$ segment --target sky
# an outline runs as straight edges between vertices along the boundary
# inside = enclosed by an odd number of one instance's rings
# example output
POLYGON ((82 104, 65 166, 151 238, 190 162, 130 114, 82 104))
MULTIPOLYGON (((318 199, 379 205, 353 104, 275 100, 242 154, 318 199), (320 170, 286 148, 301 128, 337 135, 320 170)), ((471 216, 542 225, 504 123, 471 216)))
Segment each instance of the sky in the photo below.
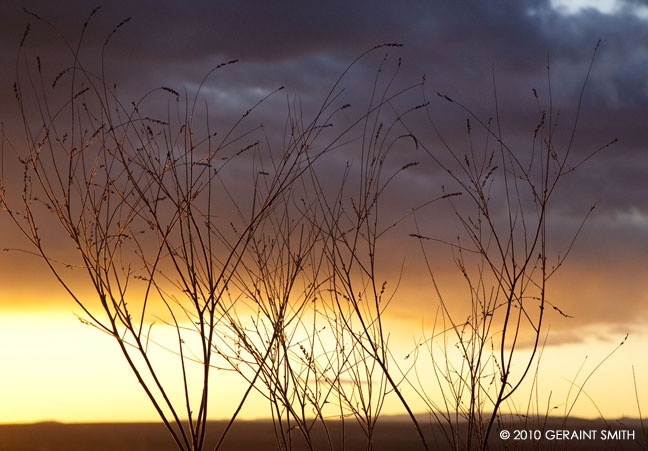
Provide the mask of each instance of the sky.
MULTIPOLYGON (((597 42, 601 40, 583 98, 573 155, 576 162, 616 138, 618 142, 597 154, 567 178, 552 203, 550 228, 557 250, 566 248, 591 206, 595 204, 562 270, 551 280, 550 299, 572 318, 549 312, 548 378, 565 388, 564 375, 551 370, 572 363, 571 376, 586 357, 599 362, 629 333, 629 341, 597 375, 591 389, 609 417, 634 416, 634 393, 629 389, 613 400, 605 388, 612 382, 630 388, 634 364, 641 386, 648 387, 648 367, 638 354, 648 342, 645 326, 648 319, 648 161, 645 155, 648 130, 648 2, 643 0, 551 1, 545 0, 461 1, 386 1, 270 2, 249 0, 216 2, 112 1, 93 17, 80 55, 97 65, 96 50, 122 18, 133 17, 112 39, 106 54, 108 76, 118 84, 122 98, 137 98, 154 87, 167 86, 181 92, 194 92, 207 70, 224 61, 240 60, 207 80, 203 92, 213 118, 228 123, 260 99, 283 85, 285 89, 256 112, 255 120, 265 123, 271 139, 281 139, 286 98, 300 98, 307 115, 321 103, 331 85, 357 56, 379 44, 396 42, 404 46, 389 50, 390 63, 402 59, 396 82, 401 88, 426 81, 434 123, 454 147, 465 143, 465 113, 435 94, 442 93, 465 104, 481 118, 494 112, 493 85, 497 86, 498 106, 507 139, 516 146, 526 146, 538 116, 531 89, 536 89, 542 99, 548 99, 547 65, 550 69, 552 101, 562 118, 557 134, 566 137, 576 115, 578 99, 597 42)), ((150 408, 120 414, 117 400, 136 396, 137 387, 105 337, 74 319, 78 309, 37 258, 19 250, 0 253, 0 356, 4 357, 0 394, 10 401, 0 403, 0 422, 54 419, 77 421, 155 418, 150 408), (73 388, 84 393, 62 409, 60 396, 73 388), (92 413, 79 399, 92 399, 92 413), (111 384, 120 388, 111 396, 111 384), (115 374, 111 383, 104 375, 115 374)), ((0 4, 0 116, 6 135, 20 143, 21 130, 13 88, 16 51, 27 22, 32 24, 27 44, 30 53, 53 66, 68 57, 67 50, 50 30, 24 11, 23 7, 50 21, 66 37, 74 41, 91 9, 85 1, 7 1, 0 4)), ((398 330, 409 330, 434 316, 419 282, 426 272, 409 266, 401 300, 388 311, 398 330)), ((437 167, 421 165, 399 180, 387 202, 387 212, 397 217, 402 195, 421 202, 444 183, 437 167)), ((365 103, 382 54, 382 49, 357 63, 342 83, 351 105, 365 103)), ((457 272, 442 251, 433 264, 442 288, 451 296, 457 284, 457 272)), ((0 216, 0 248, 29 249, 5 215, 0 216)), ((442 236, 453 236, 456 225, 446 210, 421 216, 423 231, 433 222, 442 236)), ((443 147, 423 120, 414 118, 412 123, 435 151, 443 147)), ((400 244, 401 237, 389 236, 385 247, 416 252, 416 246, 400 244)), ((6 184, 19 183, 21 174, 5 169, 6 184)), ((583 404, 578 413, 585 416, 597 416, 591 405, 583 404)), ((416 102, 416 92, 408 91, 403 102, 416 102)), ((386 267, 396 275, 401 261, 386 267)), ((401 232, 413 232, 409 223, 401 232)), ((260 415, 252 408, 249 417, 260 415)))

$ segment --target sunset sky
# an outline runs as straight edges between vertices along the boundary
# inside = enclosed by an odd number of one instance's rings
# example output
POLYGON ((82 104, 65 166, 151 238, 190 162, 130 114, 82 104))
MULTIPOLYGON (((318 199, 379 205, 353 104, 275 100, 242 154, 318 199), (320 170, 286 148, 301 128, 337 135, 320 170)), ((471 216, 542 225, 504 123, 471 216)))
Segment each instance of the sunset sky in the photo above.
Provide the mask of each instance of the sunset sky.
MULTIPOLYGON (((203 91, 212 118, 229 124, 261 98, 283 85, 285 89, 256 113, 255 122, 264 122, 271 139, 282 136, 287 96, 299 96, 306 110, 316 108, 348 64, 366 50, 383 43, 402 43, 404 47, 390 50, 391 61, 403 58, 396 84, 403 87, 419 83, 425 74, 433 120, 451 145, 465 143, 465 114, 436 95, 438 91, 460 101, 485 119, 494 112, 493 75, 497 86, 499 109, 506 136, 515 145, 526 143, 533 133, 537 112, 531 89, 548 98, 546 65, 550 65, 553 103, 560 112, 562 137, 567 135, 575 116, 578 98, 597 40, 602 40, 585 92, 574 149, 576 161, 618 137, 618 143, 597 154, 567 178, 551 204, 551 227, 555 250, 565 250, 592 205, 596 204, 561 271, 550 281, 549 298, 572 319, 551 311, 547 312, 548 335, 540 384, 562 415, 570 380, 582 381, 628 334, 628 340, 586 383, 587 398, 580 399, 572 414, 597 418, 597 407, 607 419, 638 416, 633 385, 633 366, 644 411, 648 411, 648 278, 648 2, 641 0, 378 1, 197 1, 189 2, 116 0, 105 4, 93 20, 84 44, 88 61, 120 20, 133 17, 112 40, 106 55, 109 77, 117 83, 121 97, 130 101, 161 85, 193 93, 207 70, 218 64, 235 58, 241 60, 210 78, 203 91)), ((0 212, 0 249, 13 249, 0 252, 0 423, 49 420, 74 421, 134 421, 158 419, 110 338, 78 321, 79 310, 38 258, 19 250, 31 250, 4 212, 0 212)), ((19 147, 22 130, 13 90, 16 51, 27 22, 33 23, 27 44, 31 55, 40 55, 46 65, 69 59, 69 54, 52 32, 23 12, 23 6, 56 25, 68 38, 75 40, 92 6, 83 1, 9 1, 0 3, 0 120, 7 136, 19 147)), ((438 308, 431 303, 426 272, 416 265, 418 248, 408 237, 415 225, 407 222, 384 243, 387 252, 405 250, 411 263, 387 315, 394 331, 393 352, 407 354, 418 331, 433 321, 438 308)), ((387 217, 401 214, 399 196, 411 196, 415 203, 441 194, 442 173, 423 164, 400 178, 386 204, 387 217)), ((343 85, 350 104, 364 103, 384 51, 379 52, 355 65, 343 85)), ((442 251, 431 261, 438 283, 449 297, 458 291, 457 269, 442 251)), ((423 233, 434 223, 439 236, 454 238, 456 224, 449 217, 429 212, 418 221, 423 233)), ((237 399, 225 389, 223 401, 213 406, 212 418, 226 417, 237 399)), ((249 419, 264 416, 265 406, 256 399, 242 414, 249 419)), ((5 169, 7 183, 20 182, 23 174, 5 169)), ((386 266, 396 279, 402 263, 400 259, 386 266)), ((441 149, 441 142, 429 133, 429 149, 441 149)), ((397 403, 391 403, 384 413, 399 413, 397 403)), ((11 152, 6 153, 3 164, 11 169, 11 152)), ((91 296, 91 289, 81 287, 82 294, 91 296)))

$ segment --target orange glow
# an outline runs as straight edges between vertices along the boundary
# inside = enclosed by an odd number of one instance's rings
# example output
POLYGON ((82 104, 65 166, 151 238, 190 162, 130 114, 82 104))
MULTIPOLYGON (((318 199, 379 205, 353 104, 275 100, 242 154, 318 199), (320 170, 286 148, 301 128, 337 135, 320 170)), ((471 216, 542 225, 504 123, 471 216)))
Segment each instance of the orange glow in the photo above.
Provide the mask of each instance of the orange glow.
MULTIPOLYGON (((156 421, 158 417, 127 366, 111 338, 79 322, 71 312, 18 313, 5 311, 0 316, 0 359, 2 370, 0 422, 7 423, 53 420, 72 422, 156 421)), ((635 367, 640 399, 644 406, 648 401, 645 381, 648 376, 648 362, 638 357, 643 354, 648 344, 648 336, 632 334, 628 340, 589 380, 570 415, 597 418, 599 409, 607 419, 638 416, 631 368, 635 367)), ((583 343, 551 346, 551 338, 542 358, 539 393, 540 405, 545 407, 551 394, 552 414, 564 415, 572 380, 579 385, 623 337, 612 334, 609 341, 587 339, 583 343)), ((214 419, 229 418, 245 386, 234 373, 220 372, 213 386, 215 391, 210 417, 214 419)), ((390 350, 403 366, 406 362, 403 357, 411 351, 412 337, 419 326, 410 322, 390 321, 394 335, 390 340, 390 350)), ((267 404, 260 396, 254 395, 241 413, 241 418, 253 419, 267 417, 267 404)), ((164 352, 156 352, 156 360, 162 367, 164 377, 171 381, 178 370, 176 358, 164 352)), ((384 414, 402 413, 402 408, 392 395, 386 403, 384 414)), ((431 394, 435 391, 434 380, 430 371, 426 380, 431 394)), ((420 374, 424 376, 430 369, 421 356, 420 374)), ((516 404, 518 409, 526 409, 524 396, 516 404)), ((574 398, 579 388, 576 384, 571 389, 570 400, 574 398)), ((423 411, 421 403, 413 401, 414 410, 423 411)), ((530 388, 527 384, 521 393, 526 395, 530 388)))

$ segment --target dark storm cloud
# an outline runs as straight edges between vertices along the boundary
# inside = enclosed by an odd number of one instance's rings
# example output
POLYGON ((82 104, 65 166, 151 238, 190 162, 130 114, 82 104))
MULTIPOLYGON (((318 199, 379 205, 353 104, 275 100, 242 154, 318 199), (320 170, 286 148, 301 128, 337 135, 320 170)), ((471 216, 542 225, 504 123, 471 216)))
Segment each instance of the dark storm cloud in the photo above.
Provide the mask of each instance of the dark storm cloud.
MULTIPOLYGON (((416 76, 427 72, 439 90, 457 92, 473 103, 485 102, 483 88, 488 87, 493 63, 502 83, 529 91, 531 87, 542 88, 547 54, 556 68, 565 67, 560 76, 567 81, 570 96, 581 80, 593 46, 600 37, 605 42, 591 86, 590 101, 642 106, 646 100, 645 84, 647 29, 644 22, 628 12, 610 16, 586 9, 579 15, 563 16, 550 8, 548 1, 539 0, 487 2, 475 0, 466 2, 438 1, 379 2, 366 0, 350 2, 335 0, 327 2, 206 1, 182 2, 146 1, 128 2, 121 0, 105 5, 93 19, 86 38, 88 47, 99 47, 113 27, 125 17, 134 17, 113 39, 108 53, 112 66, 137 67, 139 77, 183 79, 191 74, 203 73, 212 65, 225 59, 240 58, 243 63, 264 66, 263 78, 273 71, 284 85, 296 77, 323 72, 321 67, 314 67, 307 58, 316 55, 326 55, 333 68, 342 67, 361 52, 383 42, 404 43, 405 70, 416 76), (278 65, 285 61, 296 61, 299 68, 278 65)), ((3 23, 3 53, 12 55, 27 21, 36 22, 21 10, 23 6, 56 24, 70 39, 77 35, 91 7, 84 1, 51 2, 28 1, 24 2, 4 2, 0 7, 3 23)), ((33 31, 29 41, 36 48, 51 49, 52 34, 33 31)))
MULTIPOLYGON (((551 67, 553 103, 561 118, 557 134, 565 144, 575 117, 578 98, 596 41, 602 41, 583 101, 572 159, 577 162, 615 137, 620 143, 597 155, 569 178, 554 205, 560 225, 572 231, 592 203, 599 202, 591 223, 596 233, 584 234, 578 245, 585 249, 600 249, 592 254, 601 267, 594 268, 584 257, 574 263, 586 275, 597 271, 605 281, 605 265, 618 267, 616 274, 627 270, 632 293, 624 291, 625 319, 642 310, 641 284, 630 268, 645 256, 645 249, 632 243, 647 241, 645 229, 636 225, 648 218, 648 148, 648 21, 638 17, 633 8, 647 4, 646 0, 624 0, 612 15, 587 8, 576 14, 563 14, 551 8, 548 0, 456 1, 280 1, 117 1, 107 2, 92 20, 85 42, 86 58, 95 58, 109 32, 125 17, 134 17, 112 39, 107 55, 111 77, 117 79, 127 97, 135 97, 151 88, 163 85, 192 90, 211 66, 236 57, 242 61, 209 80, 204 96, 216 105, 210 113, 221 118, 238 114, 269 92, 283 85, 291 95, 299 95, 305 105, 315 109, 340 72, 361 52, 383 42, 399 42, 406 46, 393 52, 404 59, 399 81, 403 86, 418 82, 426 73, 433 117, 452 145, 462 146, 466 136, 453 133, 465 124, 465 113, 434 95, 438 90, 467 104, 484 118, 494 113, 492 75, 494 71, 502 120, 510 145, 526 149, 538 116, 530 89, 537 88, 544 106, 548 104, 547 61, 551 67)), ((13 59, 27 21, 33 25, 26 44, 32 55, 40 55, 54 65, 70 60, 67 51, 37 20, 22 11, 23 6, 55 24, 70 40, 75 40, 93 4, 80 0, 63 2, 9 1, 0 3, 0 98, 3 120, 12 114, 13 59)), ((351 104, 362 104, 371 85, 366 80, 376 69, 380 56, 358 64, 356 77, 345 82, 351 104)), ((438 192, 440 181, 416 169, 418 193, 438 192)), ((272 108, 259 111, 259 120, 281 124, 283 120, 272 108)), ((423 136, 431 130, 424 120, 414 118, 410 125, 423 136)), ((430 132, 430 148, 442 148, 430 132)), ((279 97, 271 107, 284 107, 286 99, 279 97)), ((589 321, 605 320, 604 312, 589 321)))
MULTIPOLYGON (((545 7, 542 2, 504 1, 495 7, 487 2, 427 2, 419 1, 389 2, 332 0, 327 2, 249 1, 194 2, 152 1, 127 2, 122 0, 107 4, 92 21, 106 33, 125 16, 134 16, 133 22, 126 33, 129 39, 120 44, 133 55, 155 59, 183 60, 202 59, 214 54, 219 54, 251 60, 275 61, 319 52, 352 55, 386 40, 428 43, 430 38, 439 40, 437 53, 444 47, 450 51, 467 43, 479 50, 490 47, 515 53, 525 51, 525 43, 538 40, 537 27, 528 15, 529 7, 545 7), (510 36, 516 36, 516 46, 511 46, 510 36)), ((20 9, 21 5, 49 20, 68 33, 78 29, 91 9, 85 0, 52 3, 36 1, 2 3, 3 19, 13 33, 26 18, 20 9)))

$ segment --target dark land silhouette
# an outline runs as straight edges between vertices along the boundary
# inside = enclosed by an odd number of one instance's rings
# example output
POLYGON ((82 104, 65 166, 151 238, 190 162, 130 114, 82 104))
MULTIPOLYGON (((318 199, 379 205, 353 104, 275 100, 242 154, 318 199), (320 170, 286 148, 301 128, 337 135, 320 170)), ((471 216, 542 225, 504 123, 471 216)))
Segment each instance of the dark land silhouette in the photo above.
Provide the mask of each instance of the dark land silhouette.
MULTIPOLYGON (((170 451, 176 449, 168 433, 161 423, 103 423, 69 424, 54 422, 43 422, 31 424, 0 425, 0 451, 170 451)), ((499 438, 500 427, 488 442, 491 450, 510 450, 602 450, 613 449, 632 450, 645 449, 648 442, 643 434, 639 420, 627 419, 611 421, 571 419, 563 427, 563 419, 551 417, 544 427, 544 431, 597 431, 597 439, 514 440, 513 437, 505 441, 499 438), (601 431, 624 431, 634 431, 635 439, 615 440, 601 440, 601 431)), ((226 439, 222 450, 271 450, 278 449, 272 422, 260 420, 256 421, 237 421, 226 439)), ((412 450, 421 449, 421 444, 412 424, 401 417, 391 417, 379 421, 375 434, 375 450, 412 450)), ((342 439, 340 422, 328 422, 334 449, 342 449, 341 444, 343 438, 346 450, 366 450, 366 439, 361 429, 353 419, 346 421, 345 433, 342 439)), ((437 426, 426 425, 425 432, 433 449, 450 449, 437 426)), ((226 422, 212 421, 208 427, 209 435, 207 450, 213 447, 220 431, 225 427, 226 422)), ((317 431, 313 434, 315 449, 329 449, 324 431, 318 423, 317 431)), ((530 430, 538 429, 537 419, 532 419, 527 425, 505 426, 512 431, 516 428, 530 430)), ((293 450, 307 449, 296 432, 293 450)))

